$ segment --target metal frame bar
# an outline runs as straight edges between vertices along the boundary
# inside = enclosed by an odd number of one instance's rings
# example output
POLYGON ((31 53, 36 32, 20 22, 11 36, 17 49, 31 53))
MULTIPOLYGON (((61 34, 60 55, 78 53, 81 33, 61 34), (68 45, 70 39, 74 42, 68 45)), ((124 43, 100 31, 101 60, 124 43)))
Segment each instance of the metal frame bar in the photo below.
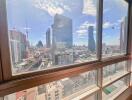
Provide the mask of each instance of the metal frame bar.
POLYGON ((6 15, 7 17, 6 12, 6 0, 0 0, 0 43, 1 55, 1 59, 3 74, 3 79, 6 80, 10 79, 11 77, 11 67, 10 56, 10 52, 9 46, 8 42, 9 44, 8 35, 7 21, 6 17, 7 19, 6 15))
MULTIPOLYGON (((97 51, 97 58, 100 60, 98 61, 102 61, 102 34, 103 20, 103 0, 98 0, 97 5, 97 41, 98 45, 97 46, 98 50, 97 51)), ((101 66, 101 68, 97 70, 97 78, 98 76, 97 80, 97 84, 100 88, 100 91, 98 93, 98 100, 102 100, 102 88, 103 74, 103 69, 101 66)))
POLYGON ((131 29, 132 21, 132 17, 131 19, 132 15, 132 8, 131 4, 132 6, 132 1, 129 1, 129 5, 128 16, 128 30, 127 43, 127 55, 132 55, 132 27, 131 29))
MULTIPOLYGON (((129 73, 125 74, 117 79, 111 82, 110 83, 103 86, 101 87, 104 88, 110 85, 123 78, 129 75, 130 75, 130 71, 129 73)), ((128 83, 128 82, 127 81, 127 83, 128 83)), ((128 84, 128 86, 129 86, 129 85, 128 84)))
MULTIPOLYGON (((112 83, 110 85, 120 80, 121 79, 126 78, 126 86, 128 86, 128 88, 123 91, 116 97, 113 99, 115 100, 120 96, 126 91, 129 89, 128 79, 129 80, 127 77, 129 77, 130 74, 128 74, 126 75, 123 77, 122 77, 116 81, 115 81, 112 83)), ((107 87, 106 85, 104 88, 103 86, 103 89, 107 87)))
MULTIPOLYGON (((11 93, 20 91, 25 89, 34 87, 40 85, 48 83, 54 81, 59 80, 66 77, 71 77, 82 73, 85 72, 93 70, 97 70, 105 66, 110 65, 109 61, 108 61, 101 63, 102 62, 94 63, 89 65, 81 66, 81 67, 64 70, 53 72, 45 74, 38 75, 30 77, 25 78, 25 77, 20 79, 20 78, 12 80, 9 81, 2 84, 0 84, 0 96, 6 95, 11 93)), ((122 61, 127 60, 130 58, 126 57, 125 58, 118 60, 115 59, 110 61, 110 62, 117 63, 122 61)))
POLYGON ((3 80, 2 69, 1 57, 1 53, 0 56, 0 82, 4 81, 3 80))
POLYGON ((3 13, 4 11, 4 7, 3 9, 4 5, 1 4, 3 4, 1 0, 0 1, 0 82, 4 81, 3 80, 3 76, 2 73, 3 75, 2 64, 3 63, 2 60, 3 60, 1 51, 3 50, 2 47, 2 40, 1 36, 3 32, 4 28, 3 25, 4 27, 4 20, 3 22, 2 17, 4 17, 3 13))

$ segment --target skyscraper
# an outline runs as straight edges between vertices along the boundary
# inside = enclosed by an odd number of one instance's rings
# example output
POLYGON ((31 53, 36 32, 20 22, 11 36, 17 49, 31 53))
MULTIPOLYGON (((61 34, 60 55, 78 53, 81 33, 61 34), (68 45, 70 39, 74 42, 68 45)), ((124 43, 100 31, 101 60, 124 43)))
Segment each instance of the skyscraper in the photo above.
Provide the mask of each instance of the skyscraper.
POLYGON ((120 49, 122 53, 126 51, 127 43, 127 20, 128 22, 127 17, 124 17, 124 18, 121 23, 120 34, 120 49))
POLYGON ((54 24, 52 26, 52 50, 53 64, 56 65, 62 65, 69 64, 73 63, 73 53, 71 49, 72 49, 73 40, 72 31, 72 19, 69 18, 61 15, 56 14, 54 18, 54 24))
POLYGON ((89 26, 88 29, 88 48, 91 52, 95 52, 95 42, 93 33, 94 31, 94 27, 93 26, 89 26))
POLYGON ((16 63, 21 61, 21 60, 26 58, 27 54, 26 48, 27 46, 27 42, 26 35, 21 32, 18 31, 14 29, 13 30, 9 30, 9 35, 10 33, 9 37, 10 35, 9 39, 10 37, 11 50, 13 63, 16 63))
POLYGON ((56 14, 54 18, 54 23, 52 27, 53 37, 52 36, 53 41, 52 39, 53 43, 52 41, 54 47, 57 48, 65 47, 66 48, 71 48, 73 43, 72 30, 72 19, 69 18, 61 15, 56 14))
POLYGON ((49 48, 51 47, 51 32, 49 27, 46 33, 46 47, 49 48))

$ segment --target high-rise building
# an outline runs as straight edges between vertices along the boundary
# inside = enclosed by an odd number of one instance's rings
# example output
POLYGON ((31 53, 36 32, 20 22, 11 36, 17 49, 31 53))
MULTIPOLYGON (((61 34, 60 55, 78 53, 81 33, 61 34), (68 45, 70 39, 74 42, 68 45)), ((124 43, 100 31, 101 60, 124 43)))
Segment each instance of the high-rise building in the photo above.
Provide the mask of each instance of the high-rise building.
POLYGON ((56 14, 54 18, 54 24, 52 26, 52 50, 53 64, 56 65, 60 65, 71 64, 73 61, 73 53, 71 49, 72 49, 73 42, 72 29, 72 19, 69 18, 61 15, 56 14))
POLYGON ((27 54, 27 49, 26 51, 27 47, 26 49, 27 45, 26 35, 21 32, 17 31, 14 29, 9 31, 10 41, 11 47, 12 57, 13 63, 16 63, 21 61, 21 60, 26 58, 27 54))
POLYGON ((95 43, 94 36, 93 31, 94 33, 94 27, 93 26, 89 26, 88 29, 88 48, 91 52, 95 52, 95 43))
POLYGON ((124 17, 124 18, 121 23, 120 34, 120 49, 122 53, 126 51, 127 43, 127 22, 128 24, 127 20, 128 21, 127 17, 124 17))
POLYGON ((71 48, 73 43, 72 30, 72 19, 69 18, 58 14, 56 14, 54 18, 54 24, 52 26, 52 30, 53 38, 52 36, 53 41, 52 39, 53 43, 52 41, 54 47, 56 48, 60 48, 64 47, 67 48, 71 48))
POLYGON ((51 47, 51 31, 49 27, 46 33, 46 47, 49 48, 51 47))

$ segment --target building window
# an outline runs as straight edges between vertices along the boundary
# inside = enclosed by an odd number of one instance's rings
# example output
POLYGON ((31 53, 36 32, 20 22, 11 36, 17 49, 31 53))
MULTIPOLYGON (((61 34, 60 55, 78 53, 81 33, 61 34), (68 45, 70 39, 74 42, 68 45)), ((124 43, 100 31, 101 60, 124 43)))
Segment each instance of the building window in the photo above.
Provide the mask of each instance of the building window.
POLYGON ((127 61, 122 61, 124 62, 120 62, 115 64, 109 65, 103 68, 103 84, 104 86, 110 83, 115 80, 116 80, 121 77, 129 73, 128 70, 127 61))
POLYGON ((102 97, 103 95, 103 100, 113 100, 118 96, 124 91, 128 88, 127 80, 129 80, 127 78, 129 77, 125 77, 116 82, 108 86, 103 89, 103 93, 102 97))
POLYGON ((102 47, 103 56, 104 58, 114 56, 126 54, 127 40, 127 32, 128 26, 127 28, 128 20, 128 3, 124 0, 104 0, 103 17, 103 41, 102 39, 103 43, 102 45, 103 49, 102 47))
MULTIPOLYGON (((113 99, 118 96, 122 92, 128 88, 128 82, 132 81, 132 77, 130 80, 130 68, 128 59, 130 55, 126 55, 127 51, 127 46, 129 41, 127 40, 128 22, 128 3, 123 0, 18 0, 6 0, 7 14, 7 21, 8 31, 4 35, 7 33, 9 42, 10 52, 11 57, 5 57, 0 67, 1 68, 2 80, 9 81, 9 84, 7 93, 12 90, 14 93, 4 96, 4 100, 71 100, 97 100, 103 97, 103 100, 108 99, 113 99), (5 58, 10 58, 9 65, 11 60, 11 70, 9 70, 9 74, 5 75, 6 70, 10 67, 5 66, 5 58), (28 85, 19 86, 20 82, 26 83, 25 81, 29 82, 33 82, 31 86, 39 85, 32 88, 28 85), (114 58, 113 56, 119 56, 121 55, 125 55, 120 57, 114 58), (108 57, 113 57, 107 60, 103 60, 108 57), (23 90, 28 86, 29 89, 23 90), (18 90, 20 89, 23 91, 16 92, 18 90), (59 68, 65 66, 66 68, 59 68), (103 4, 103 10, 101 5, 103 4), (55 69, 53 68, 58 68, 60 69, 55 69), (103 23, 102 21, 103 16, 103 23)), ((1 40, 8 42, 6 38, 1 40)), ((0 58, 4 57, 2 55, 0 58)), ((3 43, 2 46, 3 49, 3 43)))
MULTIPOLYGON (((23 96, 27 97, 24 99, 27 100, 35 100, 32 98, 36 98, 38 100, 60 100, 64 99, 65 100, 69 100, 73 99, 77 100, 77 98, 81 99, 82 100, 84 98, 88 98, 91 93, 93 93, 99 90, 99 88, 97 86, 97 71, 93 70, 93 71, 86 72, 79 75, 73 76, 74 77, 69 77, 56 81, 52 82, 36 87, 19 92, 14 93, 4 97, 9 99, 6 100, 16 100, 18 99, 13 99, 11 98, 16 98, 18 96, 22 97, 23 96), (77 88, 76 86, 77 83, 77 88)), ((90 98, 95 98, 95 96, 90 96, 90 98)))
POLYGON ((96 22, 97 18, 96 7, 97 0, 77 0, 76 2, 73 0, 49 0, 51 1, 45 0, 19 0, 21 1, 13 0, 7 0, 7 10, 8 28, 10 47, 12 66, 12 73, 14 74, 18 74, 27 72, 43 70, 44 69, 48 69, 56 67, 60 67, 64 65, 76 64, 86 62, 92 61, 97 59, 96 50, 97 52, 96 33, 96 22))

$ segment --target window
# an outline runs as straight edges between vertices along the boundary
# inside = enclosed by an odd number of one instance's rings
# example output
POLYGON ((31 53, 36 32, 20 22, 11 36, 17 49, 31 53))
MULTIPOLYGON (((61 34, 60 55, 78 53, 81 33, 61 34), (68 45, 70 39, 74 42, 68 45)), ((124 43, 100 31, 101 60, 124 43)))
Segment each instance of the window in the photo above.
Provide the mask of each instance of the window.
POLYGON ((128 61, 130 58, 130 52, 131 38, 127 38, 127 34, 131 35, 127 33, 128 15, 128 7, 129 3, 124 0, 0 0, 0 22, 0 44, 0 81, 2 80, 0 87, 0 95, 4 96, 4 100, 96 100, 109 99, 109 98, 113 99, 121 93, 128 88, 130 80, 130 67, 128 61), (127 51, 127 44, 129 49, 127 51), (7 18, 5 17, 7 14, 7 18))
POLYGON ((113 100, 120 94, 125 90, 128 88, 127 79, 127 77, 125 77, 120 80, 110 85, 103 89, 103 100, 113 100))
POLYGON ((67 78, 66 78, 56 81, 46 84, 40 86, 25 90, 5 96, 5 99, 3 100, 34 100, 34 98, 37 98, 37 100, 83 100, 83 98, 91 98, 91 100, 97 100, 93 98, 97 97, 96 96, 95 94, 89 97, 90 94, 99 90, 98 86, 97 88, 97 72, 94 70, 95 71, 91 71, 83 73, 79 75, 67 78), (24 99, 19 99, 22 98, 24 99))
POLYGON ((65 65, 80 63, 96 60, 97 59, 96 54, 96 44, 97 46, 96 39, 96 6, 97 0, 77 0, 76 2, 73 0, 18 0, 7 0, 7 8, 8 30, 11 53, 12 69, 12 73, 15 74, 27 72, 43 70, 44 69, 48 69, 65 65))
POLYGON ((104 0, 103 17, 103 38, 102 43, 103 41, 102 46, 103 47, 102 50, 103 56, 104 58, 114 56, 126 54, 127 40, 127 30, 128 26, 127 28, 128 20, 128 3, 124 0, 104 0))
POLYGON ((127 62, 128 61, 125 61, 121 62, 107 66, 103 68, 103 85, 106 85, 115 80, 129 73, 127 69, 128 69, 127 62))

